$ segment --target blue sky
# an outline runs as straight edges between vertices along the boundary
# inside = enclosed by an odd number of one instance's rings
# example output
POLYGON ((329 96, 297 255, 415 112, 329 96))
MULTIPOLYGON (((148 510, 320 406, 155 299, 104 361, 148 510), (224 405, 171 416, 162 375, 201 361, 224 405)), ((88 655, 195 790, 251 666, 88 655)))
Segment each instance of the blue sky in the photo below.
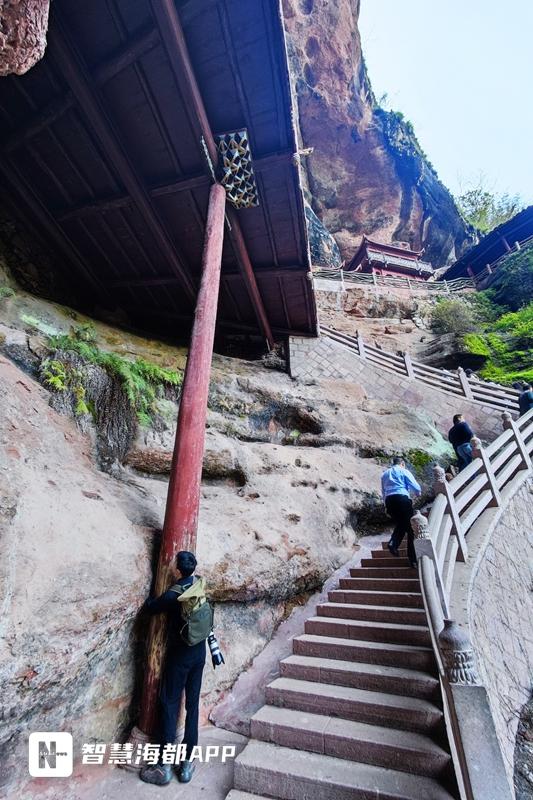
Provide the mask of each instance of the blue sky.
POLYGON ((524 203, 533 204, 533 0, 365 0, 361 0, 360 31, 370 79, 376 96, 388 95, 387 108, 403 112, 412 122, 421 145, 436 168, 442 181, 455 193, 484 176, 488 190, 520 195, 524 203))

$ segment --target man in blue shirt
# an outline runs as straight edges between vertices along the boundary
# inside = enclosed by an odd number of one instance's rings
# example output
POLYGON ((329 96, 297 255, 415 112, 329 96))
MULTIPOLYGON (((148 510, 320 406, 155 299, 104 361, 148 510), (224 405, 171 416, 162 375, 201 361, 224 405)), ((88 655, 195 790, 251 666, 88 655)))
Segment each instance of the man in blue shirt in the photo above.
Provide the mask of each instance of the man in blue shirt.
POLYGON ((408 537, 408 556, 411 567, 416 567, 416 556, 414 548, 414 536, 411 525, 411 518, 414 512, 410 492, 414 492, 417 496, 421 494, 421 487, 410 471, 406 469, 404 460, 400 457, 395 457, 390 468, 383 473, 381 481, 382 487, 382 494, 386 509, 389 515, 395 523, 395 527, 387 547, 393 556, 399 556, 398 549, 406 533, 408 537))

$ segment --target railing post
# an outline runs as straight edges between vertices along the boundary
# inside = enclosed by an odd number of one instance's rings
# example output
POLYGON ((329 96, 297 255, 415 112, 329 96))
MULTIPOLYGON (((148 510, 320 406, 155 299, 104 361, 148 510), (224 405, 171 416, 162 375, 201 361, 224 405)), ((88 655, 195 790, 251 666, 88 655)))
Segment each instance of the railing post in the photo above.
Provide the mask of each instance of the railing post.
POLYGON ((465 631, 452 619, 444 619, 444 627, 437 638, 447 679, 450 684, 477 685, 481 683, 478 674, 475 661, 475 655, 469 638, 465 631))
POLYGON ((364 359, 366 359, 366 353, 363 338, 359 331, 357 331, 356 334, 357 341, 359 353, 359 356, 364 359))
POLYGON ((427 556, 433 563, 436 583, 442 610, 445 617, 449 614, 445 588, 440 570, 438 565, 434 546, 429 533, 428 519, 418 510, 411 518, 411 524, 415 538, 414 545, 417 559, 427 556))
POLYGON ((404 363, 406 371, 407 376, 411 379, 415 379, 415 375, 410 355, 406 350, 403 354, 404 363))
POLYGON ((372 275, 372 276, 374 287, 374 289, 376 297, 377 297, 379 293, 378 290, 378 285, 377 276, 375 272, 373 270, 372 275))
POLYGON ((493 507, 501 505, 501 496, 497 484, 495 476, 490 459, 486 454, 481 444, 481 440, 477 437, 471 438, 472 454, 474 458, 480 458, 482 462, 484 472, 486 473, 489 485, 493 498, 489 504, 489 505, 493 507))
POLYGON ((467 376, 463 368, 459 367, 457 371, 460 383, 464 396, 469 399, 474 399, 471 387, 467 376))
POLYGON ((532 469, 532 463, 525 443, 521 435, 517 425, 508 411, 502 412, 503 426, 504 430, 512 430, 515 441, 522 460, 521 465, 523 468, 532 469))
POLYGON ((468 550, 463 532, 459 515, 455 503, 453 492, 450 488, 445 476, 445 470, 438 465, 433 468, 434 480, 433 488, 436 494, 444 494, 447 500, 447 510, 452 520, 452 533, 457 536, 458 544, 458 560, 466 563, 468 556, 468 550))
POLYGON ((444 280, 445 288, 447 293, 450 294, 451 290, 447 280, 444 280))

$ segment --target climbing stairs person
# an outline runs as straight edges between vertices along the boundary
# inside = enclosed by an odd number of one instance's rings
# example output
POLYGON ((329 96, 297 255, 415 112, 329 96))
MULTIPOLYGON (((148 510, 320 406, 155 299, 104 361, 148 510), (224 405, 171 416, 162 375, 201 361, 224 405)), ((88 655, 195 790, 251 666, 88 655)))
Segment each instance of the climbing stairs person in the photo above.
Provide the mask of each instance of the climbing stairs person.
POLYGON ((451 800, 458 795, 444 724, 440 687, 417 573, 409 567, 406 546, 401 547, 399 557, 391 557, 385 542, 346 577, 316 610, 316 615, 306 621, 304 634, 293 638, 293 654, 280 662, 280 676, 266 687, 266 704, 251 718, 251 740, 235 761, 234 787, 226 800, 260 800, 266 798, 293 800, 451 800))

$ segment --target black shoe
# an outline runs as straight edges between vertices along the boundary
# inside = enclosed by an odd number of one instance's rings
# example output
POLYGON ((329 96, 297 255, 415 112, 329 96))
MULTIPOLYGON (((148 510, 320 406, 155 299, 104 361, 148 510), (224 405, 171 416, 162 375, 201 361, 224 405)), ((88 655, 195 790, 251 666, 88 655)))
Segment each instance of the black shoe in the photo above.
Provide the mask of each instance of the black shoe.
POLYGON ((398 557, 399 557, 399 549, 393 546, 391 541, 389 541, 387 546, 389 551, 393 556, 398 557))
POLYGON ((195 768, 195 764, 188 760, 184 760, 179 768, 177 777, 179 782, 183 783, 187 783, 191 781, 195 768))
POLYGON ((161 786, 168 785, 172 779, 172 774, 171 765, 162 764, 145 766, 140 773, 140 779, 145 782, 161 786))

